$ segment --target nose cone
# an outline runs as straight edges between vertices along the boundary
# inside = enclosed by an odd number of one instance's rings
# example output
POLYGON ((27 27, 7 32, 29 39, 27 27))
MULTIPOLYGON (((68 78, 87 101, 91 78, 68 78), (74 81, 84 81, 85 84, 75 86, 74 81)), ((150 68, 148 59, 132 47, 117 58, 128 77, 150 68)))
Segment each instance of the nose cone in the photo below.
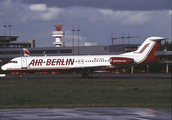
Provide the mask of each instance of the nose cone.
POLYGON ((4 65, 0 68, 4 71, 6 71, 7 68, 6 65, 4 65))

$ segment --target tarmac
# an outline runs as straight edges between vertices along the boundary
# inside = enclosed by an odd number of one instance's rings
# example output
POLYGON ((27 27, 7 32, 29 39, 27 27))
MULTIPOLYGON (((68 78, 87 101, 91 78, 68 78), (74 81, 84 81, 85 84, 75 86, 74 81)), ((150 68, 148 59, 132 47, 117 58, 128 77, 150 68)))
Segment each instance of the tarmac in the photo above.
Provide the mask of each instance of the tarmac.
MULTIPOLYGON (((94 72, 93 77, 90 78, 92 79, 170 79, 172 78, 171 73, 136 73, 130 74, 132 73, 123 74, 119 74, 111 73, 113 74, 107 73, 95 73, 94 72)), ((73 73, 75 74, 45 74, 47 75, 43 74, 23 74, 21 78, 20 79, 19 75, 8 74, 4 75, 0 75, 0 80, 17 80, 26 79, 31 80, 38 79, 42 80, 40 79, 58 79, 56 78, 61 79, 86 79, 82 77, 81 74, 77 74, 73 73)), ((89 79, 89 78, 85 78, 88 79, 89 79)))

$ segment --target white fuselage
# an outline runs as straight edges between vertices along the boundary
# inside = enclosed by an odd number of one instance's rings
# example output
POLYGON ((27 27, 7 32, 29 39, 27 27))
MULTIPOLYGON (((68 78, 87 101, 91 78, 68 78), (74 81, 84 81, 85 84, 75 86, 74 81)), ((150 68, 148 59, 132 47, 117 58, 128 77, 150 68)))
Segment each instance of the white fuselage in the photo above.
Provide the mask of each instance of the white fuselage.
MULTIPOLYGON (((136 61, 132 64, 118 65, 114 65, 110 64, 110 60, 108 60, 112 57, 125 57, 127 58, 129 56, 122 55, 118 56, 120 55, 96 55, 92 56, 89 55, 85 56, 50 56, 24 57, 18 57, 11 60, 12 62, 11 62, 3 66, 2 69, 8 71, 53 71, 60 70, 79 69, 84 69, 91 68, 89 69, 112 68, 116 68, 125 66, 129 66, 137 63, 135 63, 136 61), (17 61, 15 62, 12 61, 17 61)), ((131 55, 130 58, 132 58, 131 55)))
POLYGON ((18 57, 13 59, 8 63, 2 66, 2 70, 7 71, 47 71, 66 70, 83 70, 81 69, 88 70, 94 70, 104 68, 120 68, 142 63, 147 62, 152 62, 155 58, 154 53, 160 43, 160 41, 164 40, 167 38, 157 37, 151 37, 146 39, 140 47, 136 51, 122 54, 118 55, 92 55, 72 56, 43 56, 31 57, 33 56, 27 57, 18 57))

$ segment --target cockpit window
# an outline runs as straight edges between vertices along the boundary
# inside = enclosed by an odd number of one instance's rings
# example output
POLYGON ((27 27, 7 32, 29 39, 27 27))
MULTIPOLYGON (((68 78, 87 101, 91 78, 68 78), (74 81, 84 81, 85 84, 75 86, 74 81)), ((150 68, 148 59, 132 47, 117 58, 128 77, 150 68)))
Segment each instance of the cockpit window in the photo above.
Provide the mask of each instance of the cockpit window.
POLYGON ((8 63, 17 63, 17 61, 11 61, 8 63))

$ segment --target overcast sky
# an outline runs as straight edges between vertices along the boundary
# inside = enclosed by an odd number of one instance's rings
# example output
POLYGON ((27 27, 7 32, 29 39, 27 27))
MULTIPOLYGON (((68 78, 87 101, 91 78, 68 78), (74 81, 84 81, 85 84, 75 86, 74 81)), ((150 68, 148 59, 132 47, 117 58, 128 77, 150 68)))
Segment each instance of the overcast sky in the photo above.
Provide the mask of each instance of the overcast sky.
MULTIPOLYGON (((19 36, 18 42, 28 42, 28 40, 35 39, 36 41, 36 47, 49 47, 56 46, 51 43, 55 41, 55 39, 52 35, 52 31, 56 29, 52 25, 60 24, 64 24, 62 30, 65 31, 65 35, 62 39, 66 46, 72 46, 72 33, 71 31, 74 25, 74 29, 77 30, 79 24, 80 32, 80 45, 84 45, 85 42, 95 42, 99 45, 111 45, 111 34, 112 32, 114 37, 121 37, 123 31, 124 36, 128 36, 128 31, 130 34, 130 36, 140 36, 140 38, 136 38, 130 39, 130 44, 140 44, 148 37, 154 36, 171 37, 172 21, 171 22, 172 10, 172 0, 0 0, 0 36, 4 36, 4 31, 3 24, 9 25, 9 20, 12 26, 11 31, 11 35, 15 36, 19 36)), ((79 32, 75 31, 75 46, 77 45, 78 37, 78 33, 79 32)), ((122 44, 122 40, 116 40, 115 44, 122 44)), ((7 26, 6 31, 6 35, 9 35, 9 29, 7 26)), ((128 39, 125 39, 125 43, 128 44, 128 39)))

